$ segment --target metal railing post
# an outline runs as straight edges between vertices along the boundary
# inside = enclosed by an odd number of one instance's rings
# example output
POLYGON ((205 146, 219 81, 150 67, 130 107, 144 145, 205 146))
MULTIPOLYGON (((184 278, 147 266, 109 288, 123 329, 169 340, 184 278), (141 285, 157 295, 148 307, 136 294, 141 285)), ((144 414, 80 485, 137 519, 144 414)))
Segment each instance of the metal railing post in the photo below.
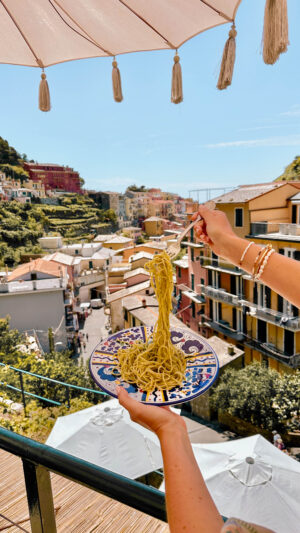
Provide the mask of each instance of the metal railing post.
POLYGON ((66 387, 66 398, 68 409, 70 409, 70 394, 69 387, 66 387))
POLYGON ((24 415, 27 416, 26 411, 26 401, 24 392, 23 375, 21 372, 19 374, 21 390, 23 406, 24 406, 24 415))
POLYGON ((27 498, 31 525, 32 533, 56 533, 56 528, 54 507, 50 475, 49 471, 44 467, 40 465, 37 465, 23 458, 23 466, 26 488, 27 498))

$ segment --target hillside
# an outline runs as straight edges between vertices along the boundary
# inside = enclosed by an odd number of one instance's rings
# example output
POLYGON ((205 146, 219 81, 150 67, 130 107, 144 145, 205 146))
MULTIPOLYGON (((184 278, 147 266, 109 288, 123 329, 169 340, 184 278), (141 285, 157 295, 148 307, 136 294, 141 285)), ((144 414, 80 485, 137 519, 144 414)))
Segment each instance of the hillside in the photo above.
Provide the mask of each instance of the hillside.
POLYGON ((112 210, 105 211, 98 208, 93 200, 85 196, 73 194, 60 198, 60 205, 30 204, 22 204, 14 201, 0 203, 0 265, 6 265, 11 268, 22 261, 22 255, 28 258, 29 254, 39 254, 43 253, 38 243, 38 239, 46 232, 58 232, 64 237, 66 242, 71 242, 90 237, 92 233, 96 233, 100 226, 108 226, 111 231, 111 223, 114 227, 116 220, 116 214, 112 210))
POLYGON ((23 162, 28 160, 26 154, 21 154, 16 151, 6 140, 0 137, 0 171, 4 171, 6 175, 11 177, 15 179, 19 179, 21 182, 27 178, 28 174, 23 168, 23 162))
POLYGON ((288 165, 282 175, 275 179, 274 181, 299 181, 300 183, 300 156, 295 156, 293 162, 288 165))

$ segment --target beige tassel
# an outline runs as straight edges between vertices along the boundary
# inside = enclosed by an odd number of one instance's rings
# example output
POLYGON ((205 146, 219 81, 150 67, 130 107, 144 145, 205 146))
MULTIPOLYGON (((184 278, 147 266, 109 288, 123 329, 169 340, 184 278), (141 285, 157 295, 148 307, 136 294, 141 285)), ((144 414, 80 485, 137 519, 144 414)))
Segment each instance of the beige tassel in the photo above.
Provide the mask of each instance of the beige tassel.
POLYGON ((287 51, 287 48, 289 44, 288 35, 288 23, 287 4, 287 0, 266 0, 264 19, 263 42, 263 59, 266 64, 274 64, 278 59, 280 54, 287 51))
POLYGON ((177 104, 183 101, 182 80, 182 74, 180 62, 179 63, 180 58, 177 54, 177 49, 174 58, 174 63, 172 73, 172 79, 171 98, 171 102, 177 104))
POLYGON ((50 94, 48 84, 46 77, 46 73, 42 72, 41 77, 41 81, 39 87, 39 109, 44 112, 46 112, 50 111, 51 107, 50 98, 50 94))
POLYGON ((234 67, 236 54, 236 42, 235 40, 237 33, 234 22, 229 32, 229 36, 225 44, 222 59, 219 77, 217 87, 219 90, 223 90, 230 86, 232 81, 234 67))
POLYGON ((112 63, 113 68, 112 73, 112 80, 113 90, 114 100, 117 102, 121 102, 123 99, 121 82, 121 78, 119 69, 117 66, 117 62, 114 60, 112 63))

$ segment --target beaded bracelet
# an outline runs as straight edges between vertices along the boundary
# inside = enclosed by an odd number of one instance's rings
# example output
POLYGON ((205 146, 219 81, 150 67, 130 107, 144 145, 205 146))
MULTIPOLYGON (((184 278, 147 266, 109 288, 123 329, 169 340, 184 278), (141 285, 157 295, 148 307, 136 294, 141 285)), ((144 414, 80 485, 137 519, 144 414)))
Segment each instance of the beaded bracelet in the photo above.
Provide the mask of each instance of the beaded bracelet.
POLYGON ((252 241, 250 242, 249 242, 241 256, 239 263, 239 266, 240 268, 245 258, 246 254, 251 246, 252 245, 255 243, 252 241))
POLYGON ((272 248, 268 250, 268 251, 265 255, 263 262, 261 263, 257 273, 255 277, 256 281, 260 279, 267 264, 270 258, 270 256, 276 251, 272 248))

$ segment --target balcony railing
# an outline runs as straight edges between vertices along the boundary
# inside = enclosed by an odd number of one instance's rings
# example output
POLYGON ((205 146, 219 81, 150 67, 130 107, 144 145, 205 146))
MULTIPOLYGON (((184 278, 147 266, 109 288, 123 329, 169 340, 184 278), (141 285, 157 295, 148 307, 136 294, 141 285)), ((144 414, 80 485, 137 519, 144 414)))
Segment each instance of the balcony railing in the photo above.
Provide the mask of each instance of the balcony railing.
POLYGON ((25 482, 31 525, 32 533, 56 533, 55 512, 49 470, 85 486, 158 519, 166 521, 165 496, 163 492, 105 469, 83 460, 0 427, 0 448, 22 459, 25 482))
POLYGON ((240 296, 229 293, 224 289, 220 288, 215 288, 211 286, 209 286, 201 285, 202 291, 205 295, 219 301, 230 304, 236 306, 240 305, 239 304, 239 297, 240 296))
POLYGON ((270 323, 295 331, 300 330, 300 317, 293 317, 275 310, 259 306, 258 304, 255 304, 246 300, 240 300, 240 304, 245 305, 251 308, 251 315, 270 323))
POLYGON ((257 340, 252 338, 251 335, 247 335, 245 339, 244 343, 251 348, 256 350, 267 356, 271 356, 280 362, 284 363, 293 368, 298 368, 300 364, 300 354, 297 353, 290 355, 287 354, 272 344, 267 342, 263 343, 257 340))

